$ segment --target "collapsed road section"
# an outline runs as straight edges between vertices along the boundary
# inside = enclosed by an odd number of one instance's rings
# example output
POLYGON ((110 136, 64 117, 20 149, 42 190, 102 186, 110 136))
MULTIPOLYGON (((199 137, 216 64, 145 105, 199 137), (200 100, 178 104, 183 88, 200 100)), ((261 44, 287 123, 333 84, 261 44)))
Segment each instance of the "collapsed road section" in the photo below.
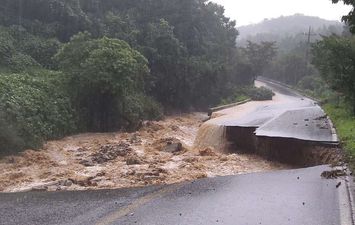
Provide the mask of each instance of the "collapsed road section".
POLYGON ((302 96, 289 88, 274 82, 264 80, 255 82, 257 86, 265 86, 275 92, 275 96, 272 101, 254 102, 249 102, 245 104, 212 113, 212 119, 202 126, 195 144, 199 146, 206 144, 214 145, 213 147, 227 151, 234 151, 250 153, 256 153, 270 160, 274 160, 298 166, 309 166, 325 164, 330 164, 334 162, 338 162, 341 154, 338 145, 338 139, 332 124, 330 120, 320 106, 313 100, 302 96))

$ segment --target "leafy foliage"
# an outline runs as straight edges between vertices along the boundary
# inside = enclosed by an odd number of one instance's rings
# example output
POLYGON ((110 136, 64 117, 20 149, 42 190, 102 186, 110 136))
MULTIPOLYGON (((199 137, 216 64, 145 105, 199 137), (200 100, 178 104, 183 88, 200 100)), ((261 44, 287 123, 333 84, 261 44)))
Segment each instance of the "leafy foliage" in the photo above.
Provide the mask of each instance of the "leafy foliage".
POLYGON ((275 45, 275 42, 263 42, 260 44, 255 43, 248 41, 248 43, 247 47, 242 50, 252 66, 253 70, 253 74, 255 78, 260 75, 262 75, 263 72, 267 67, 276 55, 277 53, 275 45))
POLYGON ((0 138, 4 145, 1 145, 0 152, 9 151, 15 151, 22 147, 29 148, 37 148, 45 139, 61 137, 75 130, 75 121, 72 108, 70 106, 69 96, 64 92, 62 83, 58 77, 61 74, 46 72, 41 72, 43 73, 35 77, 27 74, 13 74, 0 76, 0 122, 2 131, 7 131, 0 138))
POLYGON ((245 54, 237 49, 236 42, 238 32, 235 27, 235 22, 224 16, 224 8, 207 0, 35 0, 18 1, 3 0, 0 9, 0 70, 3 74, 4 86, 15 85, 12 91, 19 90, 22 84, 24 92, 8 92, 6 99, 18 95, 23 106, 15 108, 11 112, 4 112, 4 116, 13 120, 4 119, 3 129, 10 129, 14 131, 13 137, 22 139, 23 146, 35 146, 43 140, 71 131, 74 122, 80 131, 108 131, 122 128, 132 130, 144 119, 159 119, 162 115, 162 108, 165 112, 195 109, 204 109, 231 95, 236 86, 252 84, 256 71, 254 71, 255 60, 244 60, 245 54), (53 120, 48 108, 48 101, 68 103, 68 110, 52 112, 64 123, 53 120), (37 104, 41 95, 44 99, 32 109, 37 112, 35 119, 31 110, 32 103, 27 106, 24 99, 37 104), (60 94, 48 96, 48 89, 54 82, 59 84, 51 89, 60 94), (54 70, 58 72, 45 72, 44 76, 37 74, 44 69, 54 70), (75 112, 69 112, 70 105, 74 106, 75 112), (62 127, 60 132, 57 127, 62 127))
POLYGON ((350 26, 350 31, 353 33, 355 33, 355 11, 354 13, 355 2, 352 0, 332 0, 333 3, 337 3, 341 1, 343 1, 344 4, 353 6, 352 10, 349 13, 349 14, 342 17, 342 20, 350 26))
MULTIPOLYGON (((39 0, 13 1, 5 0, 0 12, 3 18, 2 23, 6 26, 19 26, 37 37, 65 42, 69 41, 71 36, 81 31, 87 31, 92 34, 94 39, 105 36, 123 40, 142 53, 148 60, 152 79, 146 82, 147 93, 157 99, 167 108, 187 109, 191 107, 204 108, 217 102, 231 93, 231 86, 235 85, 248 84, 252 81, 251 65, 243 63, 236 50, 236 38, 238 34, 234 22, 225 17, 223 7, 206 0, 193 1, 189 0, 160 0, 156 1, 134 0, 107 0, 103 1, 93 0, 82 1, 78 0, 53 0, 47 1, 39 0)), ((57 45, 53 42, 40 44, 31 38, 23 43, 33 43, 31 50, 25 52, 46 68, 55 68, 55 64, 38 58, 38 55, 44 55, 43 59, 50 59, 51 54, 57 45), (38 54, 32 54, 45 45, 48 52, 38 54)))
POLYGON ((138 52, 132 49, 126 42, 116 39, 110 39, 105 37, 101 39, 92 39, 88 33, 80 33, 72 38, 70 42, 64 45, 56 57, 61 69, 69 76, 69 88, 71 91, 73 101, 81 115, 81 123, 86 129, 94 131, 106 131, 118 128, 124 124, 127 126, 134 126, 142 117, 141 115, 144 110, 140 105, 135 102, 137 94, 144 93, 144 81, 145 77, 148 73, 147 60, 138 52))
POLYGON ((327 82, 332 89, 341 93, 345 96, 348 102, 353 108, 354 115, 355 113, 355 37, 348 37, 350 38, 342 37, 332 36, 330 37, 325 37, 324 39, 313 46, 313 51, 314 57, 313 64, 317 67, 325 81, 327 82))

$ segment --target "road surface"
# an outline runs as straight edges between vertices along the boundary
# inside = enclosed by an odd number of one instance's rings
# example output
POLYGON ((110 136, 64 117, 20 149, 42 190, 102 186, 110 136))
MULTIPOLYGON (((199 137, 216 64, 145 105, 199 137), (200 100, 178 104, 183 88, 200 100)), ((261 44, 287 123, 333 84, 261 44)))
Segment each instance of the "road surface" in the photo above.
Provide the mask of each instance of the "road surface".
POLYGON ((257 128, 255 132, 256 136, 284 138, 291 138, 300 140, 327 143, 338 143, 338 139, 335 133, 331 123, 322 109, 314 100, 304 97, 290 89, 277 83, 270 82, 270 81, 263 80, 257 82, 258 86, 264 86, 273 90, 276 94, 274 101, 252 102, 245 104, 243 112, 240 112, 242 107, 238 106, 217 112, 220 116, 207 122, 209 123, 229 127, 236 127, 257 128))
POLYGON ((4 225, 65 224, 81 225, 98 224, 108 224, 127 225, 131 224, 152 225, 185 225, 198 224, 253 225, 257 224, 270 225, 280 224, 285 225, 352 225, 348 191, 345 179, 325 179, 320 176, 323 171, 331 169, 325 166, 311 168, 276 172, 204 179, 186 183, 168 186, 147 187, 139 189, 83 192, 29 193, 0 194, 0 224, 4 225))

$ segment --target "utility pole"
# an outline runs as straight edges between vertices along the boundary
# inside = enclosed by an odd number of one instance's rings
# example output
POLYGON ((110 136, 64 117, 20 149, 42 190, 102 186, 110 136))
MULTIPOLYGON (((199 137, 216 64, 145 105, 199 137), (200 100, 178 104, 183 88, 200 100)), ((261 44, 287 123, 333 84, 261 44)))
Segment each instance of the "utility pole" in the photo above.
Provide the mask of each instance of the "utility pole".
POLYGON ((304 76, 306 76, 308 72, 308 66, 310 55, 311 36, 315 36, 318 34, 312 33, 312 28, 313 27, 309 26, 309 30, 307 34, 305 33, 303 34, 307 35, 306 51, 305 62, 304 72, 304 76))
POLYGON ((309 61, 310 49, 311 40, 311 36, 315 36, 318 34, 312 33, 312 29, 310 25, 309 30, 307 36, 308 36, 307 40, 306 53, 306 62, 308 62, 309 61))

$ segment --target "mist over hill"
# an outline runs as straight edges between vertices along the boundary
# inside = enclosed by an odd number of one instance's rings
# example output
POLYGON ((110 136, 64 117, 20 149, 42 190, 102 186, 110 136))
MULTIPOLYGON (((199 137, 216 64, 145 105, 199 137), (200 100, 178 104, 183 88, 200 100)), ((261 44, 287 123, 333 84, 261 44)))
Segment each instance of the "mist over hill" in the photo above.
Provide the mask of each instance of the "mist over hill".
POLYGON ((299 36, 304 38, 306 34, 311 26, 313 35, 329 35, 333 33, 341 34, 343 30, 343 24, 338 21, 332 21, 323 19, 318 17, 308 16, 300 14, 296 14, 291 16, 282 16, 278 18, 270 19, 266 19, 260 23, 244 26, 238 28, 240 34, 238 37, 238 44, 243 45, 248 40, 257 42, 266 41, 279 41, 284 38, 288 37, 289 38, 299 36))

